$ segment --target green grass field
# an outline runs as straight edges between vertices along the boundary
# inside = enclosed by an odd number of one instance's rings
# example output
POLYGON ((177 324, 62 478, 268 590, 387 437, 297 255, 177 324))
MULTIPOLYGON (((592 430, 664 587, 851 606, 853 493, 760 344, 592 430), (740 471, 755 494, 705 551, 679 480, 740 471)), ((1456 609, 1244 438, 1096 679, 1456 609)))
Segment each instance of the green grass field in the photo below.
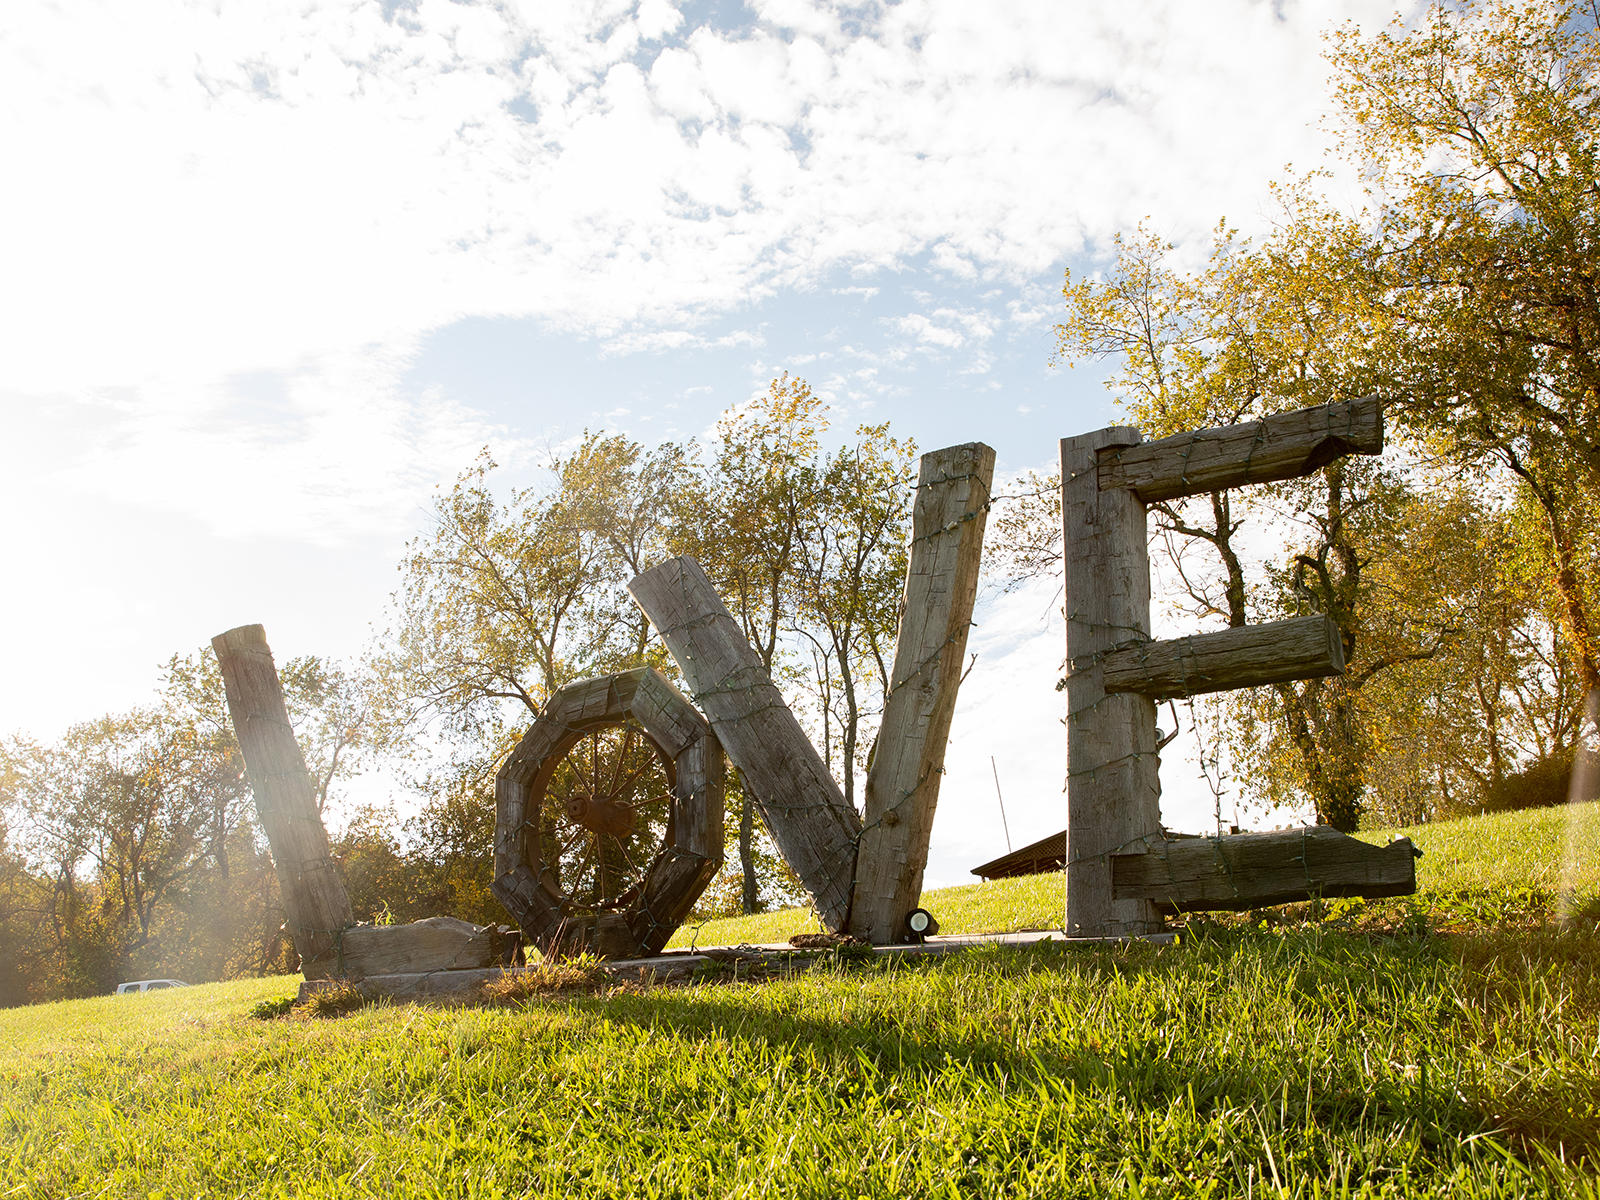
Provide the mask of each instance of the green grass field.
MULTIPOLYGON (((1504 892, 1514 897, 1530 890, 1557 895, 1565 890, 1584 897, 1600 894, 1600 802, 1562 808, 1491 815, 1397 830, 1374 831, 1360 836, 1379 844, 1403 833, 1425 852, 1417 867, 1419 889, 1434 896, 1455 893, 1504 892)), ((946 934, 1060 929, 1064 914, 1064 893, 1060 875, 1046 875, 938 889, 923 898, 946 934)), ((821 927, 809 909, 791 909, 748 917, 731 918, 684 926, 669 943, 669 947, 712 946, 783 941, 798 933, 817 932, 821 927)))
MULTIPOLYGON (((337 1019, 251 1016, 259 1003, 293 994, 294 979, 258 980, 0 1011, 0 1197, 155 1196, 672 1196, 809 1197, 908 1196, 1600 1196, 1600 937, 1596 931, 1595 811, 1589 809, 1576 871, 1562 875, 1567 827, 1551 814, 1519 815, 1420 829, 1424 891, 1408 899, 1193 922, 1173 946, 985 948, 952 958, 895 964, 836 961, 794 978, 552 996, 497 1010, 374 1006, 337 1019)), ((947 929, 1058 921, 1059 879, 1034 879, 930 894, 947 929)), ((729 925, 718 941, 775 937, 729 925)))

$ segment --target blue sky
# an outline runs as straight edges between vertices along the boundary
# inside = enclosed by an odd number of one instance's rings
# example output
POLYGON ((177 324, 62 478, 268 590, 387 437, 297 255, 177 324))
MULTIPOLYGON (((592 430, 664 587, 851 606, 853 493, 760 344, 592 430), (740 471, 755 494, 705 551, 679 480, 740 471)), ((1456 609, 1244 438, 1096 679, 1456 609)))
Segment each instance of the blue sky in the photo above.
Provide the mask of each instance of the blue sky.
MULTIPOLYGON (((618 429, 646 442, 696 434, 783 370, 805 377, 834 407, 837 427, 887 419, 925 448, 977 439, 997 447, 1002 474, 1051 464, 1057 438, 1116 420, 1097 370, 1049 368, 1063 268, 1090 273, 1141 219, 1195 255, 1220 217, 1248 232, 1271 225, 1269 179, 1325 161, 1323 32, 1347 18, 1374 29, 1391 15, 1378 0, 850 3, 816 0, 477 3, 340 0, 103 3, 12 0, 0 49, 0 160, 11 183, 0 196, 0 480, 10 567, 0 606, 10 636, 0 727, 43 735, 149 696, 159 662, 241 622, 264 622, 278 654, 357 654, 381 613, 404 542, 422 527, 430 494, 490 445, 512 481, 582 429, 618 429)), ((987 757, 998 757, 1016 841, 1059 829, 1064 752, 1052 684, 1061 642, 1047 588, 984 601, 929 872, 940 883, 1001 850, 987 757)), ((1164 778, 1179 824, 1199 803, 1171 756, 1164 778)))

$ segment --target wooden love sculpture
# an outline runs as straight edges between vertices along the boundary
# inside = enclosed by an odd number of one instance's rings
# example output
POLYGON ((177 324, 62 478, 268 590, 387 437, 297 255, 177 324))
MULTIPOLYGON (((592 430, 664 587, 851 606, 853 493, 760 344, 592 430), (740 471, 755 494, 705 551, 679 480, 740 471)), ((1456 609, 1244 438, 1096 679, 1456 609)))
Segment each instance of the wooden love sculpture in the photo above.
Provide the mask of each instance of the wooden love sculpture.
MULTIPOLYGON (((613 959, 659 952, 722 863, 723 755, 737 767, 780 851, 806 887, 825 926, 881 944, 899 940, 918 905, 977 588, 996 455, 980 442, 927 453, 920 462, 899 639, 862 813, 853 810, 697 562, 682 556, 635 577, 628 590, 663 638, 690 693, 687 699, 656 671, 641 669, 570 684, 553 695, 497 776, 494 892, 528 938, 547 948, 584 946, 613 959)), ((1321 895, 1394 895, 1415 890, 1414 849, 1404 841, 1378 849, 1324 828, 1169 840, 1160 830, 1156 699, 1343 672, 1340 631, 1323 615, 1161 641, 1152 640, 1145 506, 1161 500, 1304 475, 1346 453, 1380 453, 1384 437, 1379 402, 1362 399, 1144 443, 1136 427, 1113 427, 1061 441, 1067 645, 1068 821, 1065 837, 1066 933, 1095 939, 1155 933, 1165 914, 1200 908, 1245 908, 1321 895)), ((353 925, 260 626, 245 626, 214 638, 236 730, 279 878, 289 925, 307 978, 485 969, 508 958, 510 931, 439 918, 387 929, 353 925)))

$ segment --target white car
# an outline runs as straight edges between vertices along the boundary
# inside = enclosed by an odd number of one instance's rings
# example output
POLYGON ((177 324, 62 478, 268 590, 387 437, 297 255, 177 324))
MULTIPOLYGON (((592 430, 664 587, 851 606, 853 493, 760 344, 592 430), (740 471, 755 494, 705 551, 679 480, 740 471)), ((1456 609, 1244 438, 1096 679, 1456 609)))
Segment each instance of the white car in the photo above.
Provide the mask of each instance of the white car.
POLYGON ((190 986, 183 981, 175 979, 151 979, 126 982, 118 985, 114 994, 118 995, 140 993, 169 988, 190 986))

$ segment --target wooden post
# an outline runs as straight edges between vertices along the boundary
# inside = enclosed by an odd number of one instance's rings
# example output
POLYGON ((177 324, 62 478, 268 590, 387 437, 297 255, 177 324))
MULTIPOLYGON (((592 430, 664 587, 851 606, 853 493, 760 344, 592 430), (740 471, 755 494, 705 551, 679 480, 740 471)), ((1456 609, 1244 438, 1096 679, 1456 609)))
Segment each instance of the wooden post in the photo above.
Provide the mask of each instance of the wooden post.
POLYGON ((267 836, 291 933, 306 979, 343 974, 339 951, 342 932, 354 923, 351 905, 331 853, 328 838, 315 804, 313 786, 287 715, 278 674, 261 625, 247 625, 219 634, 212 642, 220 664, 228 705, 262 825, 267 836))
POLYGON ((996 453, 983 443, 968 443, 923 455, 913 517, 911 552, 894 664, 875 754, 867 779, 865 811, 849 925, 852 934, 878 944, 900 940, 905 916, 918 903, 975 598, 996 453))
POLYGON ((693 700, 707 717, 728 758, 737 766, 782 854, 810 892, 820 919, 831 931, 843 931, 848 918, 860 824, 740 628, 720 600, 697 561, 687 556, 669 560, 633 579, 629 591, 662 636, 687 683, 693 700))
POLYGON ((1146 899, 1113 899, 1110 856, 1137 852, 1160 833, 1159 790, 1154 701, 1140 694, 1107 694, 1099 659, 1124 643, 1150 640, 1150 591, 1145 506, 1131 487, 1100 488, 1099 461, 1101 450, 1140 444, 1136 427, 1111 427, 1061 441, 1067 645, 1068 811, 1065 854, 1066 932, 1074 936, 1127 936, 1159 931, 1162 919, 1146 899))

